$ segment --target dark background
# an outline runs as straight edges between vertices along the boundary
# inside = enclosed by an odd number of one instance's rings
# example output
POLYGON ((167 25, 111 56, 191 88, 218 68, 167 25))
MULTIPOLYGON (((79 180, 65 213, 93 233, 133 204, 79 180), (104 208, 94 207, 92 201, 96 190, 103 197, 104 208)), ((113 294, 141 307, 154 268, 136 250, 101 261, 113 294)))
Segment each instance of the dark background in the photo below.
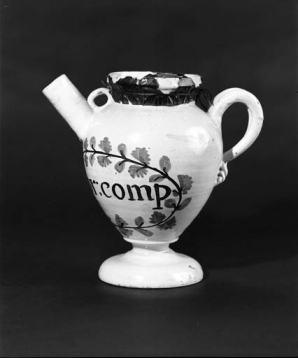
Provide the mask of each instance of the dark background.
MULTIPOLYGON (((66 0, 1 0, 1 211, 1 355, 6 356, 184 356, 297 356, 297 150, 296 71, 297 59, 296 0, 212 0, 204 1, 128 0, 124 1, 66 0), (191 255, 202 264, 207 278, 195 286, 166 290, 143 290, 119 288, 107 285, 97 279, 97 270, 102 261, 112 255, 127 251, 130 247, 112 226, 92 195, 85 175, 80 144, 76 136, 42 94, 41 90, 62 73, 66 73, 84 95, 101 86, 109 71, 144 70, 201 74, 204 86, 214 95, 230 87, 244 88, 257 96, 264 108, 265 120, 261 134, 253 146, 238 159, 230 163, 228 178, 224 184, 216 187, 204 209, 173 247, 176 251, 191 255)), ((224 115, 223 132, 226 150, 236 143, 244 133, 247 125, 247 113, 243 105, 235 104, 224 115)))

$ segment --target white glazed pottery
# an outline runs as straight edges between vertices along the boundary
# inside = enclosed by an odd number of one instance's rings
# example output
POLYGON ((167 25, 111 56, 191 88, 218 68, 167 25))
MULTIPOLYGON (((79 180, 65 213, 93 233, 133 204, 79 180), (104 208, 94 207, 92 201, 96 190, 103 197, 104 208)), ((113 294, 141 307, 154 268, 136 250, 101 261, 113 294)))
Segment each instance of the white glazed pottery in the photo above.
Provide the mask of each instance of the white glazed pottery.
POLYGON ((109 258, 100 267, 99 276, 102 281, 119 286, 143 288, 164 288, 184 286, 199 282, 204 277, 200 263, 189 257, 175 252, 168 246, 177 240, 202 209, 215 186, 224 181, 227 175, 227 163, 242 154, 256 139, 260 132, 263 121, 262 107, 256 97, 243 89, 235 88, 226 90, 216 96, 207 112, 199 107, 197 99, 201 90, 201 78, 197 75, 180 75, 149 72, 116 72, 109 75, 109 88, 101 88, 92 92, 86 101, 64 74, 44 89, 44 93, 77 134, 83 145, 83 156, 87 175, 93 193, 107 215, 126 241, 130 242, 133 247, 129 252, 109 258), (223 153, 221 126, 222 115, 229 106, 236 102, 242 102, 247 106, 249 115, 247 131, 242 139, 231 149, 223 153), (95 97, 106 94, 107 101, 101 108, 94 103, 95 97))

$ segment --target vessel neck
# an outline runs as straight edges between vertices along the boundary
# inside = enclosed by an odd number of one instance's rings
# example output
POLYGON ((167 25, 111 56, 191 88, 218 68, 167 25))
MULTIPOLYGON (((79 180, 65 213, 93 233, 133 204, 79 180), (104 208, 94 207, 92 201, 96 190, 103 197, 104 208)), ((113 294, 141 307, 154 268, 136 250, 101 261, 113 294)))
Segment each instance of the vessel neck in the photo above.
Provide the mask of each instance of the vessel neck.
POLYGON ((135 240, 124 238, 124 240, 132 244, 133 248, 133 250, 142 250, 139 252, 144 252, 144 250, 155 252, 166 252, 171 250, 169 246, 171 244, 177 241, 178 241, 179 238, 172 239, 171 241, 165 242, 158 242, 135 240))
POLYGON ((174 107, 184 104, 193 103, 202 109, 207 111, 212 103, 212 97, 208 90, 201 87, 201 77, 198 75, 178 74, 154 72, 115 72, 108 75, 106 85, 116 103, 131 105, 137 105, 159 107, 159 106, 174 107))

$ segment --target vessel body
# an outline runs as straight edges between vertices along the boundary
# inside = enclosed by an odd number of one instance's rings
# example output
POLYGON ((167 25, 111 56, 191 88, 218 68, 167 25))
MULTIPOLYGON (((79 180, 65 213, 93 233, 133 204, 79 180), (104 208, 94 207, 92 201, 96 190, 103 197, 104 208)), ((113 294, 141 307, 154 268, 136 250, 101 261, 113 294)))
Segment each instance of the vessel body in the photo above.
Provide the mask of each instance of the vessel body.
POLYGON ((185 229, 198 214, 206 202, 215 185, 222 158, 222 146, 221 131, 209 115, 205 113, 193 103, 183 104, 175 107, 130 105, 114 103, 95 112, 94 117, 83 141, 84 162, 88 179, 96 198, 107 215, 126 240, 135 243, 171 243, 177 240, 185 229))

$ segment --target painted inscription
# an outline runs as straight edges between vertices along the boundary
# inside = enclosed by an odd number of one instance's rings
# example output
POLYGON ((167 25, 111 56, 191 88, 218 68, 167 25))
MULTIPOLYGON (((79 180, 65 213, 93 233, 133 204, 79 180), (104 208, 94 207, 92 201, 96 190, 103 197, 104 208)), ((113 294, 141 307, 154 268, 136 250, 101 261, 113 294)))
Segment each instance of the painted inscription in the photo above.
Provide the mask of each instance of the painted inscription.
POLYGON ((119 200, 138 201, 144 201, 146 200, 155 202, 154 210, 159 210, 163 209, 161 202, 165 200, 172 194, 172 190, 169 186, 157 184, 154 184, 153 188, 148 185, 128 185, 122 186, 119 182, 111 185, 107 182, 98 183, 98 182, 89 178, 89 182, 95 195, 99 195, 108 198, 114 198, 119 200), (99 191, 98 186, 100 189, 99 191))

